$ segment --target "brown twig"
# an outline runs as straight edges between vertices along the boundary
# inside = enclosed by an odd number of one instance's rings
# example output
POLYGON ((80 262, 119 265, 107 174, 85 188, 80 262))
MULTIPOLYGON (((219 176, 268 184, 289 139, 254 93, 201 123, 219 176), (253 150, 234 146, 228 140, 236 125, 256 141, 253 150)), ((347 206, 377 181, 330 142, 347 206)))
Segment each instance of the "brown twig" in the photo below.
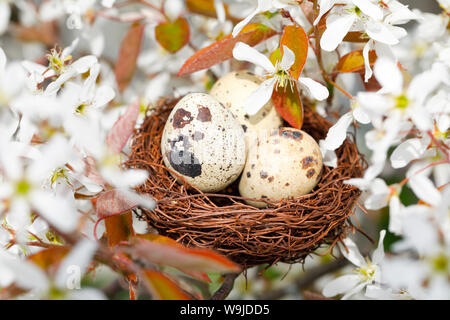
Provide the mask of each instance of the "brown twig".
POLYGON ((302 277, 298 278, 295 282, 285 287, 265 293, 256 295, 256 298, 260 300, 272 300, 279 299, 291 292, 299 292, 303 289, 310 285, 319 278, 329 273, 337 270, 347 265, 349 263, 348 259, 340 258, 329 263, 319 266, 308 271, 304 273, 302 277))
POLYGON ((222 300, 226 299, 226 298, 232 290, 234 285, 235 280, 239 275, 239 273, 234 273, 230 274, 227 274, 220 288, 212 295, 210 299, 213 300, 222 300))

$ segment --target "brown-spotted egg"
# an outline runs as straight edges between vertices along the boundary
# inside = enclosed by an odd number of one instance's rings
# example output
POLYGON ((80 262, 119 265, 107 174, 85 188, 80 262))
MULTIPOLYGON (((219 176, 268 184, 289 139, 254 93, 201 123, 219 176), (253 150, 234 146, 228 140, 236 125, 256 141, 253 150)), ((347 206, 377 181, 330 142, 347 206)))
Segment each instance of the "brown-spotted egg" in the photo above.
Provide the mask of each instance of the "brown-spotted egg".
POLYGON ((246 70, 242 70, 229 73, 218 80, 211 89, 210 94, 229 109, 235 115, 242 126, 245 132, 247 144, 256 136, 257 132, 275 129, 282 126, 282 120, 275 108, 271 100, 263 106, 259 112, 251 116, 244 111, 244 104, 251 93, 257 89, 263 81, 260 77, 246 70))
POLYGON ((165 165, 194 186, 204 192, 215 192, 223 189, 238 178, 245 164, 246 156, 246 149, 243 129, 232 113, 218 101, 207 93, 191 93, 181 99, 171 112, 165 125, 161 142, 161 149, 165 165))
MULTIPOLYGON (((282 128, 274 131, 267 135, 260 135, 253 142, 248 151, 247 161, 239 183, 239 191, 241 195, 246 198, 255 199, 268 198, 275 201, 307 194, 317 185, 322 167, 322 156, 319 146, 313 138, 305 132, 294 128, 282 128)), ((264 207, 266 203, 255 201, 248 201, 249 204, 259 207, 264 207)))

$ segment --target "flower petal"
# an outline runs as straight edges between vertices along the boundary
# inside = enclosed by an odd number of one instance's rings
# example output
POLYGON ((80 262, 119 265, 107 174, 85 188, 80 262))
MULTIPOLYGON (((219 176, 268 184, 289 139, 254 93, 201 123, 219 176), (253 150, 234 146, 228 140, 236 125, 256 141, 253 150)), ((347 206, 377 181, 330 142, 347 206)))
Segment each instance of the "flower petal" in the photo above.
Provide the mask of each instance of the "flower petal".
POLYGON ((95 108, 103 107, 104 106, 114 99, 115 95, 115 91, 110 86, 106 85, 99 87, 96 92, 96 94, 92 103, 92 106, 95 108))
POLYGON ((356 18, 355 14, 344 14, 340 16, 330 16, 327 20, 327 27, 320 40, 320 44, 323 50, 327 51, 331 51, 335 50, 342 41, 350 29, 354 22, 356 18))
POLYGON ((428 95, 436 89, 442 81, 448 77, 446 69, 442 64, 436 63, 432 66, 431 70, 427 70, 417 75, 412 79, 407 91, 407 95, 409 99, 414 100, 418 105, 422 105, 428 95))
POLYGON ((281 61, 279 65, 283 70, 289 70, 294 63, 295 61, 295 55, 293 51, 287 47, 288 46, 283 45, 283 56, 281 61))
POLYGON ((43 271, 38 266, 31 262, 18 259, 18 257, 14 256, 7 251, 0 248, 0 266, 8 269, 12 273, 7 276, 9 278, 11 274, 14 278, 14 281, 17 286, 24 289, 35 289, 45 291, 48 287, 48 282, 47 277, 43 271))
POLYGON ((359 282, 359 279, 357 275, 345 275, 337 278, 329 282, 323 289, 322 294, 326 297, 333 297, 339 294, 345 293, 345 292, 349 291, 358 286, 359 282))
POLYGON ((366 82, 371 78, 373 73, 370 64, 369 52, 373 47, 374 42, 371 38, 366 44, 363 49, 363 55, 365 67, 365 74, 364 81, 366 82))
POLYGON ((364 205, 367 209, 372 210, 378 210, 386 206, 387 206, 389 198, 390 191, 385 182, 379 178, 375 178, 371 183, 369 187, 370 189, 370 196, 365 200, 364 205))
POLYGON ((419 16, 415 13, 410 10, 409 10, 408 6, 403 5, 399 2, 391 2, 389 5, 391 13, 385 18, 385 22, 386 22, 392 25, 408 23, 411 20, 421 20, 421 17, 419 16))
POLYGON ((55 283, 59 288, 64 289, 76 289, 69 286, 73 285, 79 285, 79 283, 70 283, 71 279, 75 280, 80 280, 86 271, 97 248, 97 243, 89 239, 84 239, 75 245, 75 246, 64 259, 61 263, 56 274, 55 279, 55 283), (74 278, 74 276, 79 278, 74 278))
POLYGON ((381 230, 377 249, 373 252, 372 257, 372 262, 377 265, 383 260, 385 255, 384 250, 383 242, 386 234, 386 230, 381 230))
POLYGON ((33 205, 44 219, 63 232, 73 232, 77 226, 78 220, 80 216, 76 209, 74 202, 69 199, 55 196, 48 192, 42 191, 34 191, 31 198, 33 205))
POLYGON ((399 196, 392 196, 389 202, 389 228, 388 226, 389 231, 397 235, 401 235, 402 234, 403 226, 402 219, 403 221, 403 210, 402 205, 398 197, 399 196))
POLYGON ((352 0, 353 4, 359 8, 363 13, 376 20, 381 20, 383 17, 383 12, 381 8, 370 1, 368 0, 352 0))
POLYGON ((322 154, 323 164, 330 167, 336 168, 337 166, 337 156, 335 152, 331 150, 326 149, 324 146, 325 141, 324 140, 320 140, 319 143, 320 149, 322 154))
POLYGON ((361 283, 346 293, 341 299, 342 300, 346 300, 352 296, 358 293, 363 290, 367 283, 361 283))
POLYGON ((109 183, 117 188, 131 188, 135 187, 144 183, 148 177, 148 173, 146 170, 136 169, 121 170, 117 167, 105 167, 100 170, 101 174, 109 183))
POLYGON ((10 20, 11 11, 9 2, 5 1, 1 1, 0 4, 0 35, 4 33, 8 27, 10 20))
POLYGON ((383 88, 383 92, 387 92, 391 93, 395 95, 400 95, 402 91, 403 85, 403 78, 401 73, 396 63, 390 59, 385 57, 381 57, 377 59, 374 68, 374 73, 376 78, 383 88))
POLYGON ((224 5, 222 0, 214 0, 214 7, 216 11, 219 22, 224 23, 226 18, 226 15, 224 5))
POLYGON ((356 266, 360 267, 366 264, 366 262, 362 255, 361 255, 359 250, 356 244, 348 237, 343 240, 345 246, 339 242, 338 244, 341 252, 344 257, 356 266))
POLYGON ((442 198, 441 194, 434 185, 432 181, 423 173, 415 174, 412 168, 408 171, 413 173, 409 176, 408 184, 417 196, 420 199, 426 203, 435 206, 439 205, 442 198))
POLYGON ((313 24, 315 25, 319 22, 323 15, 331 9, 337 1, 335 0, 320 0, 319 3, 320 10, 319 13, 318 17, 315 20, 313 24))
POLYGON ((88 55, 90 56, 85 56, 72 63, 70 66, 70 69, 75 69, 76 73, 81 74, 86 72, 95 65, 98 61, 97 57, 93 55, 88 55))
POLYGON ((329 130, 327 136, 325 140, 324 147, 329 150, 335 150, 340 147, 346 138, 347 130, 353 120, 352 112, 348 112, 341 117, 329 130))
POLYGON ((423 154, 427 148, 429 144, 430 140, 426 135, 423 139, 415 138, 409 139, 397 146, 397 147, 393 152, 390 158, 391 164, 393 168, 401 168, 405 166, 413 160, 419 159, 423 154))
POLYGON ((79 42, 79 38, 75 38, 70 45, 63 50, 61 55, 63 58, 68 56, 72 54, 72 53, 75 49, 77 46, 79 42))
POLYGON ((266 80, 253 92, 250 95, 247 99, 244 104, 244 111, 251 116, 256 114, 271 98, 276 81, 275 77, 266 80))
POLYGON ((252 47, 242 42, 237 42, 233 50, 233 55, 235 59, 242 61, 247 61, 261 67, 267 71, 271 73, 275 72, 275 68, 270 60, 264 55, 252 47))
POLYGON ((327 88, 318 82, 310 78, 306 77, 301 77, 297 80, 304 85, 315 99, 320 101, 324 100, 329 97, 329 92, 327 88))
POLYGON ((5 70, 7 59, 4 51, 0 46, 0 75, 2 75, 5 70))
POLYGON ((366 22, 366 26, 365 30, 368 36, 373 39, 382 43, 384 43, 388 45, 394 45, 399 43, 398 39, 384 23, 380 22, 372 21, 366 22))
POLYGON ((363 124, 367 124, 371 122, 371 120, 369 116, 364 110, 364 109, 360 107, 355 107, 357 108, 353 109, 352 113, 355 120, 363 124))
POLYGON ((243 20, 236 25, 233 30, 232 35, 234 37, 251 21, 256 14, 269 10, 272 8, 272 0, 258 0, 258 4, 256 9, 252 12, 243 20))

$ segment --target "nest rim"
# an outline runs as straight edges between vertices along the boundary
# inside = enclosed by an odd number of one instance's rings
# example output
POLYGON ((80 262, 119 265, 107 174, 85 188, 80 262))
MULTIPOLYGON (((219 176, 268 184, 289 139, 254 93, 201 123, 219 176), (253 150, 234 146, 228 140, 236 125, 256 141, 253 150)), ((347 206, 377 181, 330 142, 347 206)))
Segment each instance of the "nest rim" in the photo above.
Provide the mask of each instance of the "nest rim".
MULTIPOLYGON (((323 245, 329 245, 329 253, 337 243, 342 241, 351 230, 355 229, 350 220, 361 191, 355 187, 342 183, 346 179, 361 177, 368 164, 358 150, 354 138, 347 137, 342 146, 337 149, 338 165, 336 169, 324 165, 317 185, 309 194, 275 202, 268 199, 263 200, 269 205, 265 208, 258 208, 245 203, 243 197, 235 194, 239 179, 222 193, 204 193, 192 186, 184 179, 164 165, 160 148, 161 138, 165 123, 172 109, 181 98, 166 97, 160 99, 146 116, 143 122, 135 132, 132 139, 131 154, 125 165, 129 168, 143 169, 149 171, 149 177, 144 184, 136 188, 137 192, 151 195, 157 201, 157 208, 151 211, 141 208, 142 212, 141 216, 149 225, 160 233, 186 245, 213 249, 226 256, 246 269, 261 264, 271 265, 278 262, 293 263, 304 262, 305 258, 323 245), (182 182, 178 182, 170 172, 178 176, 182 182)), ((324 139, 332 123, 304 105, 304 121, 302 130, 309 134, 317 141, 324 139)))

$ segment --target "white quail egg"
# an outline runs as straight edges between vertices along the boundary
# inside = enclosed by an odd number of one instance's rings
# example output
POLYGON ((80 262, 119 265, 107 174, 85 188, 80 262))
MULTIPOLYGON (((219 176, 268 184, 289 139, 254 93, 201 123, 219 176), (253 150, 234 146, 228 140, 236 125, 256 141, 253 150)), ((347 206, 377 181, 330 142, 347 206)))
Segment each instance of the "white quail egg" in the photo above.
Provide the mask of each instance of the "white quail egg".
POLYGON ((223 189, 238 178, 245 164, 246 156, 246 149, 243 129, 230 111, 214 98, 208 94, 202 93, 191 93, 181 99, 171 112, 165 125, 161 142, 161 150, 166 167, 174 171, 192 185, 204 192, 215 192, 223 189))
MULTIPOLYGON (((267 198, 274 200, 279 200, 304 195, 308 193, 317 185, 322 167, 322 156, 319 146, 313 138, 305 132, 294 128, 282 128, 277 130, 273 130, 269 135, 260 135, 253 142, 248 152, 247 160, 239 185, 239 191, 241 195, 246 198, 256 199, 267 198)), ((259 207, 265 207, 265 202, 248 201, 249 204, 259 207)))
POLYGON ((276 110, 271 100, 257 113, 251 116, 244 111, 244 104, 246 100, 260 85, 263 81, 260 77, 248 71, 244 70, 229 73, 218 80, 211 89, 210 94, 229 109, 235 115, 242 126, 245 132, 247 144, 256 136, 257 132, 264 130, 271 131, 282 126, 282 119, 276 110))

